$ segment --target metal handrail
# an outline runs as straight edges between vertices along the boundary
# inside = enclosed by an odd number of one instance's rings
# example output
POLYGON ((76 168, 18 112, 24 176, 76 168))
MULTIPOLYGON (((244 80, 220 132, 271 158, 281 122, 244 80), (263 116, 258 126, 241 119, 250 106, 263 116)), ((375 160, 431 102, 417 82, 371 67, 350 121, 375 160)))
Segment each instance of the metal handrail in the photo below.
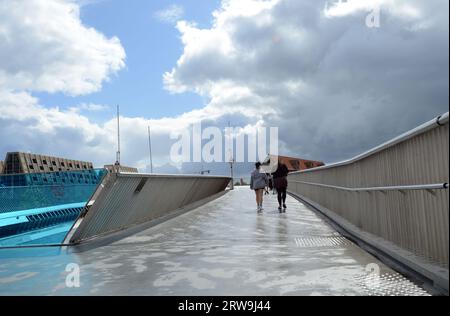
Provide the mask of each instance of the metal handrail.
POLYGON ((352 192, 357 192, 380 191, 395 191, 418 190, 437 190, 448 189, 448 183, 429 184, 419 185, 411 185, 395 186, 375 187, 353 188, 331 185, 317 183, 302 181, 290 180, 290 182, 297 183, 305 184, 315 186, 330 188, 347 191, 352 192))
POLYGON ((151 174, 147 173, 134 173, 124 172, 120 172, 116 174, 119 177, 123 176, 130 177, 137 177, 158 178, 204 178, 225 179, 231 179, 231 177, 230 176, 222 175, 210 175, 188 174, 161 174, 155 173, 151 174))
POLYGON ((339 162, 300 171, 292 172, 292 174, 305 173, 348 165, 391 147, 395 145, 411 138, 417 135, 422 134, 434 128, 445 125, 449 122, 449 112, 448 112, 431 120, 407 132, 363 153, 350 159, 339 162))
POLYGON ((64 183, 54 183, 56 184, 42 185, 38 185, 18 186, 0 186, 0 190, 3 189, 12 189, 31 188, 42 188, 59 187, 63 186, 65 187, 84 186, 93 185, 91 186, 96 186, 99 184, 95 183, 72 183, 68 184, 64 183))

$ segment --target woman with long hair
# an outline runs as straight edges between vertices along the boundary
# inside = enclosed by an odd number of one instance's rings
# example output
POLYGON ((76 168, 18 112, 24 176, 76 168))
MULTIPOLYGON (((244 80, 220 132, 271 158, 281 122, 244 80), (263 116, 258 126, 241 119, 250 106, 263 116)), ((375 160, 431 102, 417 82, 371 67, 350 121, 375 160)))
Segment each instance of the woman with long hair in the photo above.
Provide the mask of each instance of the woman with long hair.
POLYGON ((251 174, 250 184, 250 188, 255 191, 256 198, 257 208, 258 213, 262 212, 263 208, 263 194, 264 190, 268 183, 268 179, 266 174, 264 172, 260 172, 261 165, 260 161, 255 164, 255 169, 251 174))

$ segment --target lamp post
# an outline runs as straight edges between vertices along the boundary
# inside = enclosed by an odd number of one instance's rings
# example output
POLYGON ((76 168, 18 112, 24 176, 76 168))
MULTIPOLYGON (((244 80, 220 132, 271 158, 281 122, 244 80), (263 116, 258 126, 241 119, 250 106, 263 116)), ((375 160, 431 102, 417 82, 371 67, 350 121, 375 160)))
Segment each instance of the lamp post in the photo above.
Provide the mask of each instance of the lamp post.
POLYGON ((232 156, 229 163, 230 163, 230 168, 231 180, 231 184, 230 189, 233 190, 234 190, 234 173, 233 169, 234 159, 232 156))
POLYGON ((153 173, 153 169, 152 156, 152 149, 151 138, 150 125, 148 125, 148 135, 149 149, 150 165, 150 173, 153 173))

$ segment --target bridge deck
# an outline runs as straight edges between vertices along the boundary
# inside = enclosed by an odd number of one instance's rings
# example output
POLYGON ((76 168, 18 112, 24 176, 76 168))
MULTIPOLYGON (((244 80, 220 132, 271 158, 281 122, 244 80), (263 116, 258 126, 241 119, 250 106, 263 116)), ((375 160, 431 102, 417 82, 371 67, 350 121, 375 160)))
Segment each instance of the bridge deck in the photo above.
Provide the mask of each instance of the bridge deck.
POLYGON ((279 214, 276 208, 276 196, 266 197, 264 214, 257 215, 254 204, 254 194, 245 186, 235 190, 195 210, 142 232, 109 245, 79 253, 56 252, 47 248, 37 249, 0 250, 0 295, 22 294, 95 295, 281 295, 408 295, 421 295, 425 292, 341 236, 313 212, 290 196, 287 201, 288 209, 286 214, 279 214), (67 273, 65 269, 68 263, 79 264, 81 286, 77 288, 68 288, 65 283, 67 273), (366 267, 370 264, 377 264, 381 270, 381 277, 377 284, 367 277, 366 267))

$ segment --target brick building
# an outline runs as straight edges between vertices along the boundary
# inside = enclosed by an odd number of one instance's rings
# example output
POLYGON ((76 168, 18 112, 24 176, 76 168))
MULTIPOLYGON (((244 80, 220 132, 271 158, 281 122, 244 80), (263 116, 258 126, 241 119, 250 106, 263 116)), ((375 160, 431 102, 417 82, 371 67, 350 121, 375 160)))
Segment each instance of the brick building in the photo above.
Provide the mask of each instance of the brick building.
POLYGON ((270 173, 275 172, 279 163, 285 164, 290 172, 303 170, 322 166, 325 164, 320 161, 307 160, 305 159, 291 157, 283 156, 268 155, 266 159, 262 163, 262 168, 263 172, 270 173))
POLYGON ((281 163, 285 164, 290 172, 294 171, 298 171, 317 167, 325 165, 324 164, 324 163, 320 161, 307 160, 305 159, 282 156, 278 156, 278 162, 281 163))

